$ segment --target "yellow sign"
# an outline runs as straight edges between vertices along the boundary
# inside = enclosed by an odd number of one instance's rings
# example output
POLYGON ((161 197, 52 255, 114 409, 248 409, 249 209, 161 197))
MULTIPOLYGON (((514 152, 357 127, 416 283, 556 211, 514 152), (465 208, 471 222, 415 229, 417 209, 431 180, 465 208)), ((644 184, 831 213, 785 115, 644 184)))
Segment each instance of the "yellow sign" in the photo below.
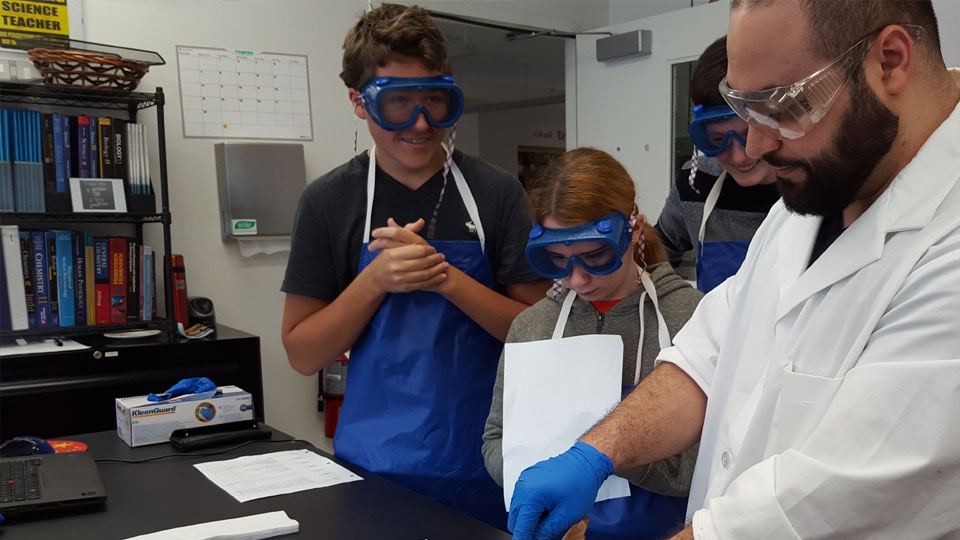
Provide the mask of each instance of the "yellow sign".
POLYGON ((69 37, 69 31, 67 5, 67 0, 0 0, 0 46, 18 48, 29 48, 21 45, 20 41, 26 39, 35 39, 62 40, 69 37))

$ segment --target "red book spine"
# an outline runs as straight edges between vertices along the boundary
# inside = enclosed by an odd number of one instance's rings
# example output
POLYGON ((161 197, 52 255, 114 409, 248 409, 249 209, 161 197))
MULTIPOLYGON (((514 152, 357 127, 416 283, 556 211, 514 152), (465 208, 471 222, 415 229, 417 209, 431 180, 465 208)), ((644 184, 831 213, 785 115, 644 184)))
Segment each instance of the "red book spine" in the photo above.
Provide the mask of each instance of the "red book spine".
POLYGON ((110 323, 127 323, 127 289, 126 285, 127 265, 127 238, 109 238, 110 274, 110 323))

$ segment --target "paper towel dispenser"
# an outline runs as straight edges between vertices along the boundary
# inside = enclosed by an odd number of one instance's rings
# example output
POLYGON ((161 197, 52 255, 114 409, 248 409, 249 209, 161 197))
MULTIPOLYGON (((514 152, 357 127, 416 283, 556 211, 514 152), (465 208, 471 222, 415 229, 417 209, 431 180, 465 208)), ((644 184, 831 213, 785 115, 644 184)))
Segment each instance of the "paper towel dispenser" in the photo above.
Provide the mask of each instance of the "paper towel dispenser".
POLYGON ((299 199, 306 186, 306 177, 303 145, 293 143, 240 143, 229 142, 215 144, 216 165, 219 196, 221 231, 223 240, 230 238, 276 236, 291 236, 299 199))

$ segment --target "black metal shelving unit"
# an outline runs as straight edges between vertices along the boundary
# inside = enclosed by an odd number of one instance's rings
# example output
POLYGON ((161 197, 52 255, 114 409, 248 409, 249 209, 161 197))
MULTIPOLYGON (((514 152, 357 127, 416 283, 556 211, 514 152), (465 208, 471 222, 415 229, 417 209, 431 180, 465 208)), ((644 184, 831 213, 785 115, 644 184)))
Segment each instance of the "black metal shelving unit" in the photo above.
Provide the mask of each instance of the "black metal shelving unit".
POLYGON ((174 319, 171 254, 171 234, 165 140, 164 107, 164 93, 160 86, 153 93, 108 91, 50 87, 42 85, 0 82, 0 104, 13 104, 18 107, 42 106, 55 108, 86 109, 125 111, 129 122, 136 122, 138 112, 145 109, 154 108, 156 112, 157 126, 157 144, 159 152, 159 178, 161 209, 159 214, 129 214, 16 213, 0 212, 0 220, 5 224, 34 226, 40 224, 126 223, 135 225, 137 241, 142 243, 144 224, 159 223, 163 231, 163 271, 165 319, 105 325, 44 328, 0 332, 0 339, 6 340, 20 338, 74 336, 140 328, 160 328, 172 335, 176 330, 174 319))

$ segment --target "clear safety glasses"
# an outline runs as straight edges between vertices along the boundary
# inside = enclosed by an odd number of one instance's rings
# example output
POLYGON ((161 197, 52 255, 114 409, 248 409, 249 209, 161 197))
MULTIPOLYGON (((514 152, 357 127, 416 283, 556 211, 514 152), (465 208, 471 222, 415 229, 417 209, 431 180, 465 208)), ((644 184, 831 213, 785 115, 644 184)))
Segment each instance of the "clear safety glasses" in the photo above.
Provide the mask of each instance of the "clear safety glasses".
MULTIPOLYGON (((823 118, 836 99, 847 80, 848 67, 851 62, 862 62, 878 30, 860 40, 828 64, 809 76, 793 84, 756 91, 740 91, 729 88, 726 76, 719 84, 720 93, 736 114, 749 123, 750 129, 758 129, 765 136, 778 139, 799 139, 809 129, 823 118)), ((902 25, 915 41, 919 39, 922 28, 914 25, 902 25)))
POLYGON ((730 143, 734 140, 739 141, 741 145, 746 146, 747 127, 730 107, 725 105, 705 107, 702 105, 698 105, 691 110, 694 117, 688 128, 688 132, 695 147, 708 157, 714 157, 726 151, 730 143), (736 118, 735 123, 740 129, 726 130, 722 129, 731 118, 736 118))
POLYGON ((614 212, 600 219, 569 228, 551 228, 543 227, 534 222, 525 251, 526 260, 538 274, 549 279, 559 279, 570 274, 574 263, 578 264, 588 272, 597 275, 606 275, 612 273, 621 267, 623 255, 627 252, 632 240, 632 227, 629 219, 622 212, 614 212))
POLYGON ((454 83, 454 78, 446 74, 441 76, 409 78, 403 77, 378 77, 365 84, 361 91, 361 100, 372 120, 383 129, 390 131, 405 129, 415 124, 419 115, 423 114, 430 125, 440 128, 453 127, 463 111, 464 101, 462 90, 454 83))

